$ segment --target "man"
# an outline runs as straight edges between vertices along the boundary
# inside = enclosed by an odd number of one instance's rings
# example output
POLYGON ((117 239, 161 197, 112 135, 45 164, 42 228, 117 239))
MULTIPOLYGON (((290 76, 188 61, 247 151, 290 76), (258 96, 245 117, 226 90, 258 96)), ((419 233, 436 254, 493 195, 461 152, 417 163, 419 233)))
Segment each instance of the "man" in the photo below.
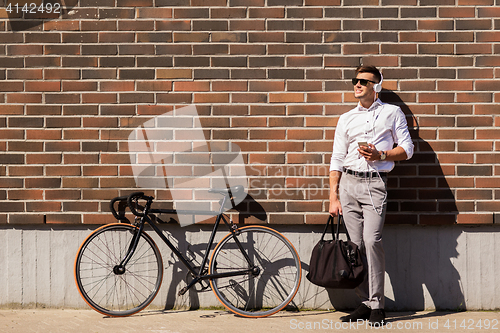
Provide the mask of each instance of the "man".
POLYGON ((382 232, 386 210, 387 188, 387 173, 393 169, 395 161, 410 159, 413 154, 413 144, 409 134, 405 116, 399 107, 383 103, 377 97, 377 93, 381 91, 383 77, 375 66, 360 66, 356 70, 353 81, 355 98, 359 100, 358 106, 340 117, 335 133, 333 151, 330 167, 330 204, 329 211, 332 216, 343 215, 346 226, 352 241, 360 247, 367 270, 367 275, 361 285, 356 288, 356 293, 361 299, 362 303, 354 312, 340 319, 343 321, 369 320, 371 324, 383 325, 385 319, 384 296, 385 258, 382 242, 382 232))

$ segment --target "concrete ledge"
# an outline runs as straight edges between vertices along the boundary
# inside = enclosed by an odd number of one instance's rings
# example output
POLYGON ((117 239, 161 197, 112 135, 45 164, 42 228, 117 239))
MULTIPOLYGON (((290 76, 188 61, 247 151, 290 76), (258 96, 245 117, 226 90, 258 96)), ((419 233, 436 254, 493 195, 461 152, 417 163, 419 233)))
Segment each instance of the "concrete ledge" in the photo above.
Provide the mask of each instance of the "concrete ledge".
MULTIPOLYGON (((479 225, 474 227, 458 225, 449 226, 387 225, 384 231, 384 246, 386 254, 386 308, 393 311, 412 310, 494 310, 500 308, 500 282, 498 278, 500 261, 500 227, 479 225)), ((10 307, 14 304, 18 307, 87 308, 75 287, 73 275, 74 258, 80 244, 90 232, 99 226, 31 225, 0 225, 0 261, 4 264, 0 274, 0 306, 10 307)), ((293 243, 300 255, 304 271, 300 289, 293 302, 298 308, 317 309, 347 309, 357 306, 357 299, 352 290, 326 290, 313 285, 305 278, 312 249, 318 240, 323 229, 321 225, 272 225, 293 243)), ((165 268, 163 285, 152 306, 162 309, 221 306, 211 291, 198 293, 192 291, 181 297, 176 294, 185 284, 187 272, 166 246, 155 236, 155 240, 161 249, 165 268)), ((181 250, 189 253, 189 257, 200 263, 211 229, 210 225, 199 225, 182 228, 176 224, 161 226, 181 242, 181 250)), ((217 238, 221 238, 227 233, 222 229, 217 238)))

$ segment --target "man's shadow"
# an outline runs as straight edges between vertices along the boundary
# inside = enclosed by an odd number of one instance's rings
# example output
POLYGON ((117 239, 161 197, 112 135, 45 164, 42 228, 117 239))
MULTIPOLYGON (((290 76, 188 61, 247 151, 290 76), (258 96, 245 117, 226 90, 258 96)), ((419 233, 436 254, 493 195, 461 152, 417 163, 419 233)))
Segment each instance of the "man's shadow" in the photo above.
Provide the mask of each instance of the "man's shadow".
MULTIPOLYGON (((386 255, 386 271, 388 275, 386 282, 386 300, 385 309, 390 310, 422 310, 433 307, 437 310, 461 310, 465 308, 465 300, 460 283, 460 275, 452 263, 453 258, 457 258, 457 240, 461 233, 460 229, 452 227, 455 223, 458 212, 453 192, 448 185, 442 168, 436 154, 426 139, 436 139, 435 134, 426 131, 421 135, 417 119, 409 108, 394 91, 383 90, 379 96, 383 102, 399 106, 406 115, 409 129, 415 148, 413 157, 407 161, 398 162, 388 178, 388 207, 385 223, 393 226, 384 228, 384 247, 386 255), (438 226, 434 228, 424 227, 428 225, 438 226), (429 305, 429 295, 433 303, 429 305)), ((354 290, 328 290, 332 305, 338 310, 357 307, 354 290)))
POLYGON ((418 226, 410 227, 395 226, 384 230, 384 246, 386 254, 386 269, 392 285, 394 300, 386 298, 386 309, 402 309, 423 310, 433 305, 424 303, 427 291, 437 310, 460 310, 465 308, 465 301, 458 271, 452 264, 452 260, 458 256, 457 247, 461 230, 453 227, 458 213, 454 194, 447 182, 442 168, 436 154, 426 139, 436 140, 436 131, 420 132, 417 118, 409 108, 394 91, 384 90, 379 97, 383 102, 399 106, 406 115, 411 136, 415 146, 414 154, 411 160, 399 162, 389 175, 388 184, 388 209, 386 224, 419 224, 418 226), (425 225, 440 225, 436 228, 426 228, 425 225))
POLYGON ((399 106, 406 116, 409 130, 415 146, 413 157, 407 161, 396 162, 395 168, 388 175, 388 204, 386 224, 451 225, 455 224, 458 213, 454 194, 448 184, 442 167, 431 145, 425 139, 436 140, 436 130, 420 131, 418 120, 409 108, 394 91, 383 90, 380 95, 380 99, 385 103, 399 106))

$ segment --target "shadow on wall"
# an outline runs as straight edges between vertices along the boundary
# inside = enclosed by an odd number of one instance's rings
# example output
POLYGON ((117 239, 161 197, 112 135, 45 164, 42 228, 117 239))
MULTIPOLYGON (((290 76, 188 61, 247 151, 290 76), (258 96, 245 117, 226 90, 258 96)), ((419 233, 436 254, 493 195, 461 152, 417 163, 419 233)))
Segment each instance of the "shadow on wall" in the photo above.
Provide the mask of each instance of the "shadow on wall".
MULTIPOLYGON (((455 224, 458 213, 454 194, 447 183, 443 169, 431 145, 422 138, 417 119, 409 108, 394 91, 383 90, 380 97, 383 102, 399 106, 406 115, 411 136, 415 146, 415 151, 411 160, 398 162, 388 178, 388 213, 386 219, 386 224, 415 224, 450 225, 455 224)), ((427 136, 437 136, 431 133, 427 136)), ((454 173, 454 167, 450 172, 454 173)))
MULTIPOLYGON (((453 192, 448 186, 443 170, 431 145, 422 138, 417 120, 410 109, 394 91, 384 90, 381 94, 381 100, 386 103, 398 105, 407 116, 410 132, 415 145, 415 153, 411 160, 397 163, 396 167, 389 175, 388 213, 386 217, 386 224, 393 224, 384 228, 384 247, 386 254, 386 310, 422 310, 427 309, 446 310, 461 310, 466 308, 465 300, 459 274, 452 262, 458 256, 457 247, 457 240, 461 233, 460 229, 441 226, 455 224, 458 211, 453 192), (423 225, 441 225, 432 229, 423 225), (409 224, 413 226, 401 226, 409 224)), ((328 290, 330 300, 335 309, 348 309, 357 307, 359 301, 353 290, 328 290)))
MULTIPOLYGON (((399 311, 410 310, 414 311, 435 309, 436 310, 450 310, 454 311, 466 309, 464 292, 459 273, 453 264, 458 255, 457 248, 457 238, 463 233, 461 229, 452 227, 398 226, 393 225, 385 228, 383 237, 386 256, 386 272, 385 293, 386 297, 385 308, 390 311, 399 311)), ((354 309, 360 304, 354 290, 332 289, 326 289, 331 305, 337 310, 354 309)), ((308 270, 308 258, 301 258, 304 270, 308 270)), ((320 288, 316 291, 320 294, 324 290, 320 288)), ((313 298, 309 294, 307 298, 313 298)), ((305 283, 311 284, 304 279, 305 283)))

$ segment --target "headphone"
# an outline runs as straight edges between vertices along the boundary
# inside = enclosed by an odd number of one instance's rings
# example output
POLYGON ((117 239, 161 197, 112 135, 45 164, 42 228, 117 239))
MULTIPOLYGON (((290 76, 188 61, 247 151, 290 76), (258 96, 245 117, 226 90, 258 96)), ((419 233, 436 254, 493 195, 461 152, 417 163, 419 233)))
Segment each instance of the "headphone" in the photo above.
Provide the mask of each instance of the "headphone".
POLYGON ((379 71, 381 78, 380 82, 373 85, 373 89, 376 93, 380 93, 382 90, 383 76, 381 72, 379 71))

